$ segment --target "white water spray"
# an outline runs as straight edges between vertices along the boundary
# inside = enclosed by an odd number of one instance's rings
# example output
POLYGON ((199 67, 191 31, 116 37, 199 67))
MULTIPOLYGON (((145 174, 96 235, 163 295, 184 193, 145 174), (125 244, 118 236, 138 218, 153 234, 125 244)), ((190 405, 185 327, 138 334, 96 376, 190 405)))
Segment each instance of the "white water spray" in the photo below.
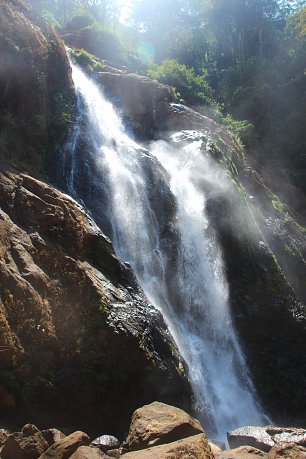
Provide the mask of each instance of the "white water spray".
MULTIPOLYGON (((228 288, 224 272, 221 252, 205 212, 205 193, 199 184, 203 179, 213 187, 217 178, 209 160, 200 151, 201 142, 195 139, 183 148, 179 146, 180 135, 172 136, 172 143, 160 142, 152 144, 149 153, 140 147, 126 135, 121 121, 113 107, 104 97, 96 85, 77 67, 72 65, 76 89, 84 104, 84 114, 87 118, 87 132, 95 162, 95 181, 101 172, 102 185, 107 187, 109 203, 108 213, 112 229, 112 239, 116 252, 121 259, 131 265, 147 297, 162 312, 187 364, 198 406, 208 429, 215 438, 224 439, 226 431, 243 425, 252 424, 261 425, 264 421, 255 397, 254 390, 246 369, 246 364, 234 331, 228 304, 228 288), (154 166, 157 174, 162 176, 175 199, 176 212, 171 225, 175 228, 176 245, 173 249, 173 265, 171 259, 171 251, 165 244, 159 225, 159 203, 163 198, 162 192, 154 207, 150 195, 154 166), (163 172, 158 162, 167 172, 163 172)), ((71 141, 72 150, 71 173, 73 177, 75 166, 74 156, 77 139, 71 141)), ((74 136, 80 136, 79 129, 74 136)))

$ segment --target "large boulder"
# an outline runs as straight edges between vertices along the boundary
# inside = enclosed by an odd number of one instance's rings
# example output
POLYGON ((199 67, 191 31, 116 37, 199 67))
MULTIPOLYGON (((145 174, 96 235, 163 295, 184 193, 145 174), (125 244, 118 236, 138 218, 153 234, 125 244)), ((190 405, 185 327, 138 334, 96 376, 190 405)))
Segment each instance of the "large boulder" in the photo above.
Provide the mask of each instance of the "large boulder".
POLYGON ((306 430, 295 428, 283 428, 271 426, 263 427, 247 426, 235 430, 227 434, 229 444, 231 448, 236 448, 240 446, 247 445, 252 446, 266 452, 270 451, 273 446, 278 444, 293 443, 303 446, 306 446, 306 430))
POLYGON ((81 446, 89 446, 90 440, 87 434, 81 431, 77 431, 73 433, 60 440, 47 449, 45 453, 40 456, 39 459, 66 459, 70 458, 73 453, 81 446))
POLYGON ((133 414, 128 435, 126 442, 127 447, 132 450, 137 450, 146 448, 152 446, 168 443, 204 432, 199 422, 193 418, 181 409, 158 402, 154 402, 149 405, 146 405, 136 410, 133 414))
POLYGON ((215 459, 208 444, 206 436, 202 433, 194 436, 163 445, 153 447, 139 451, 130 452, 121 456, 125 459, 180 459, 184 458, 193 459, 215 459))

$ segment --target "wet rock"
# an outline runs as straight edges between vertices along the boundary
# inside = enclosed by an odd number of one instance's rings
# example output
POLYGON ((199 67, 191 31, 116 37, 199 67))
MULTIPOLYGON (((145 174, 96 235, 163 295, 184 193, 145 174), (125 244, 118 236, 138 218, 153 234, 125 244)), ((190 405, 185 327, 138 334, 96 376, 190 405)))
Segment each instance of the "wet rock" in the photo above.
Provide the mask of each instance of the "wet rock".
POLYGON ((136 450, 171 442, 204 432, 199 422, 193 418, 181 409, 158 402, 157 401, 138 409, 133 413, 128 436, 126 440, 126 444, 129 449, 136 450))
POLYGON ((87 434, 81 431, 77 431, 73 433, 60 440, 47 449, 45 453, 41 455, 39 459, 66 459, 70 458, 73 453, 81 446, 89 446, 90 440, 87 434))
POLYGON ((215 459, 208 444, 207 437, 203 434, 199 434, 191 437, 182 439, 165 445, 161 445, 138 451, 130 452, 121 457, 127 459, 181 459, 185 457, 192 459, 215 459))
POLYGON ((267 456, 267 459, 306 459, 306 448, 302 447, 302 446, 293 443, 289 444, 282 444, 274 446, 270 451, 267 456))
POLYGON ((156 81, 154 81, 147 77, 129 73, 124 73, 120 74, 107 71, 99 72, 99 79, 105 89, 107 95, 115 99, 115 104, 121 108, 123 116, 128 125, 132 128, 137 137, 146 139, 153 138, 158 130, 163 130, 165 122, 170 112, 170 103, 173 99, 170 87, 160 84, 156 81))
POLYGON ((10 435, 7 439, 2 450, 1 455, 2 459, 36 459, 42 455, 48 448, 48 444, 45 439, 41 432, 38 430, 36 426, 29 424, 24 426, 21 432, 17 432, 10 435))
POLYGON ((94 447, 86 446, 80 446, 70 457, 69 455, 69 459, 105 459, 109 458, 109 456, 105 454, 99 449, 94 447))
POLYGON ((295 443, 304 446, 306 445, 306 430, 295 428, 283 428, 270 426, 264 427, 259 427, 249 426, 237 429, 227 434, 230 447, 235 448, 244 445, 250 445, 263 451, 268 452, 274 445, 282 443, 295 443))
POLYGON ((215 459, 254 459, 267 458, 267 454, 261 450, 254 448, 251 446, 241 446, 238 448, 233 449, 229 450, 226 450, 221 452, 217 452, 213 451, 214 455, 215 455, 215 459))
POLYGON ((107 450, 116 449, 120 446, 120 442, 119 441, 116 437, 109 435, 104 435, 99 437, 92 441, 91 446, 97 447, 98 448, 103 452, 107 452, 107 450))

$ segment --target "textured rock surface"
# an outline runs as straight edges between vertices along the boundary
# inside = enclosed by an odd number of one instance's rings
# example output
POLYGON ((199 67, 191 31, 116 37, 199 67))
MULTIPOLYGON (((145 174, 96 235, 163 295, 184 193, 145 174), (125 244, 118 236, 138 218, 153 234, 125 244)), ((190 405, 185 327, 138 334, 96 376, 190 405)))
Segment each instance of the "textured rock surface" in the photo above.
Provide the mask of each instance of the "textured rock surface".
POLYGON ((77 431, 73 433, 60 440, 54 444, 49 448, 48 448, 46 452, 40 456, 40 459, 66 459, 70 458, 73 453, 81 446, 85 446, 89 445, 90 441, 89 437, 85 432, 77 431))
POLYGON ((123 117, 138 138, 153 138, 157 132, 163 129, 170 112, 170 107, 169 103, 173 100, 173 96, 169 87, 153 81, 149 78, 135 74, 127 73, 115 73, 107 71, 99 73, 99 80, 105 89, 106 94, 111 97, 122 110, 123 117))
POLYGON ((129 415, 136 407, 159 397, 164 401, 182 403, 189 398, 190 390, 178 352, 160 314, 146 303, 139 290, 125 287, 127 280, 136 285, 132 275, 115 257, 110 243, 75 201, 51 187, 26 175, 15 173, 4 165, 0 174, 0 285, 1 289, 0 320, 2 331, 0 338, 1 354, 0 369, 3 373, 0 403, 9 407, 15 405, 15 409, 21 409, 26 401, 34 416, 44 422, 40 407, 43 401, 46 412, 55 425, 74 424, 74 413, 82 414, 82 428, 89 431, 93 428, 109 429, 118 435, 128 422, 129 415))
POLYGON ((105 459, 109 458, 109 456, 105 454, 99 449, 86 446, 81 446, 69 457, 72 459, 105 459))
POLYGON ((215 457, 215 459, 254 459, 267 458, 267 454, 261 450, 255 448, 250 446, 241 446, 239 447, 234 449, 222 451, 223 452, 216 452, 214 453, 215 457))
POLYGON ((36 459, 43 453, 48 449, 48 444, 41 432, 33 425, 28 424, 24 426, 21 432, 17 432, 10 435, 6 441, 1 453, 1 458, 6 459, 36 459))
POLYGON ((293 444, 283 444, 275 446, 271 449, 267 456, 267 459, 306 459, 306 448, 303 447, 292 443, 293 444))
POLYGON ((207 437, 203 434, 199 434, 191 437, 180 440, 164 445, 157 446, 143 450, 130 452, 121 456, 126 459, 180 459, 184 458, 193 459, 215 459, 208 444, 207 437))
POLYGON ((295 428, 283 428, 270 426, 264 427, 259 427, 249 426, 237 429, 227 434, 230 447, 235 448, 244 445, 249 445, 264 451, 268 452, 274 445, 282 443, 295 443, 306 447, 306 430, 295 428))
POLYGON ((74 98, 70 70, 63 43, 59 41, 51 27, 38 15, 30 9, 25 2, 17 0, 2 0, 0 6, 0 53, 1 57, 0 74, 0 114, 1 118, 0 135, 0 155, 26 165, 35 171, 42 171, 45 160, 53 155, 56 148, 67 134, 69 118, 71 114, 74 98))
POLYGON ((132 418, 128 436, 126 440, 127 447, 132 450, 137 450, 161 444, 167 443, 201 433, 203 430, 199 422, 182 410, 159 402, 153 402, 138 409, 134 412, 132 418))

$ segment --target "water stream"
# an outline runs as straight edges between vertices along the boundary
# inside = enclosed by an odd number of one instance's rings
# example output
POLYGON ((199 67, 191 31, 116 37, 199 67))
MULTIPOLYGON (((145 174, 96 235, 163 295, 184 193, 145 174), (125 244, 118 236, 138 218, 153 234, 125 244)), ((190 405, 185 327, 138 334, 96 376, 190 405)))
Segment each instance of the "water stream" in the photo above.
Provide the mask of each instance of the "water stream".
POLYGON ((189 142, 183 142, 184 133, 176 133, 167 141, 152 143, 147 150, 139 146, 125 133, 123 124, 111 103, 107 101, 95 83, 91 80, 76 66, 72 65, 73 77, 79 100, 79 117, 69 145, 70 169, 67 178, 69 192, 78 195, 76 179, 86 169, 88 184, 93 190, 87 194, 86 204, 95 213, 108 220, 110 236, 117 254, 123 261, 131 265, 147 297, 163 314, 182 354, 187 363, 200 415, 210 435, 223 440, 227 431, 243 425, 259 425, 264 422, 247 369, 246 363, 235 333, 231 318, 228 300, 228 287, 224 272, 222 254, 205 210, 207 183, 213 189, 218 180, 218 170, 201 150, 200 133, 191 133, 189 142), (78 145, 82 136, 86 138, 88 146, 77 159, 78 145))

